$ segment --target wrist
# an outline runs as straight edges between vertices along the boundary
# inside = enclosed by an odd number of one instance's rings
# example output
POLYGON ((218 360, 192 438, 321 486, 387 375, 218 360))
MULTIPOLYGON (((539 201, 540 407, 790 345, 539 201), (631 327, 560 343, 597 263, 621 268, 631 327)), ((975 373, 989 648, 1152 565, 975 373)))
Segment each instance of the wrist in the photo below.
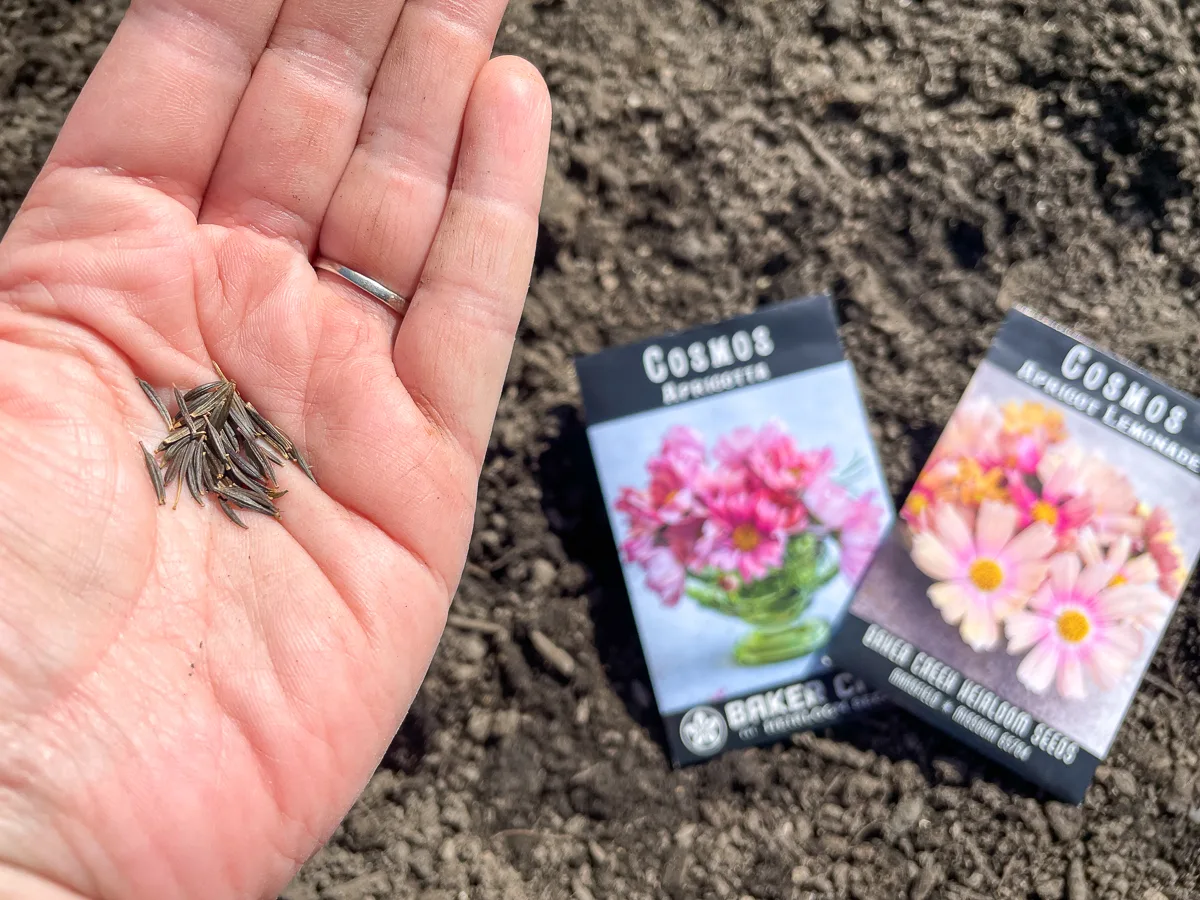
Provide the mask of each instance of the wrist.
POLYGON ((0 863, 0 900, 88 900, 83 896, 32 873, 0 863))

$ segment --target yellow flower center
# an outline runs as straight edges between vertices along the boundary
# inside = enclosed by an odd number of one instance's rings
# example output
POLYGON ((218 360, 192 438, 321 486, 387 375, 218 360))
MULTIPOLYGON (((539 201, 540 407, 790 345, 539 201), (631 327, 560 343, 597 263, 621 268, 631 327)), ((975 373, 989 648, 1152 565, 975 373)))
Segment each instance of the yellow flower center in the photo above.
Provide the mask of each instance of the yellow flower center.
POLYGON ((975 587, 984 592, 992 592, 1001 586, 1004 580, 1003 570, 999 564, 994 560, 986 558, 981 558, 974 561, 969 568, 968 577, 975 587))
POLYGON ((1128 583, 1126 576, 1118 572, 1111 580, 1108 585, 1109 588, 1120 586, 1128 583))
POLYGON ((1084 640, 1090 632, 1091 628, 1088 618, 1082 613, 1076 610, 1067 610, 1058 617, 1057 628, 1059 636, 1064 640, 1070 643, 1078 643, 1084 640))
POLYGON ((752 524, 741 524, 736 527, 732 534, 732 542, 735 548, 742 552, 748 552, 753 550, 758 546, 761 541, 761 536, 758 530, 752 524))
POLYGON ((1059 510, 1053 505, 1045 501, 1037 501, 1033 506, 1031 510, 1032 518, 1036 521, 1044 523, 1051 526, 1057 526, 1059 519, 1059 510))

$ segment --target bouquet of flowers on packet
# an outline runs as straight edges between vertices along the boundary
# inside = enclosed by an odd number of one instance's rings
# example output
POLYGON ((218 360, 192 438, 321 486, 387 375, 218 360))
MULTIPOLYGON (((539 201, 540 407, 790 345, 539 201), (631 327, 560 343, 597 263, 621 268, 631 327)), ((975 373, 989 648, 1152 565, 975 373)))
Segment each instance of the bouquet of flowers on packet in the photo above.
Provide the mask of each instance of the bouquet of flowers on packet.
POLYGON ((1043 403, 1010 401, 1001 406, 984 397, 959 408, 901 511, 914 563, 935 582, 927 590, 929 600, 975 652, 1002 648, 1022 658, 1016 673, 1022 685, 1038 694, 1052 691, 1076 701, 1112 688, 1142 654, 1144 642, 1157 640, 1187 573, 1168 510, 1141 501, 1126 474, 1070 437, 1062 412, 1043 403))
POLYGON ((880 545, 827 652, 833 660, 889 694, 899 705, 1066 800, 1079 803, 1112 745, 1200 551, 1200 404, 1077 334, 1022 308, 1011 309, 914 485, 888 538, 880 545))
POLYGON ((830 665, 826 652, 859 578, 896 518, 852 365, 844 356, 831 297, 819 296, 768 306, 746 315, 605 350, 576 361, 588 419, 588 439, 628 598, 671 756, 677 764, 692 764, 732 749, 775 743, 800 730, 828 727, 876 707, 883 698, 854 674, 830 665))
POLYGON ((696 429, 676 425, 667 431, 659 453, 645 464, 648 481, 644 487, 623 486, 615 508, 626 517, 628 533, 620 548, 626 561, 643 569, 649 586, 669 606, 684 598, 755 627, 734 646, 734 658, 744 666, 775 662, 815 653, 827 643, 832 629, 829 619, 805 614, 816 592, 843 572, 852 583, 860 577, 880 539, 884 509, 874 490, 855 495, 849 487, 864 463, 861 457, 839 474, 831 447, 802 448, 781 423, 773 420, 760 428, 740 427, 720 437, 709 451, 696 429))

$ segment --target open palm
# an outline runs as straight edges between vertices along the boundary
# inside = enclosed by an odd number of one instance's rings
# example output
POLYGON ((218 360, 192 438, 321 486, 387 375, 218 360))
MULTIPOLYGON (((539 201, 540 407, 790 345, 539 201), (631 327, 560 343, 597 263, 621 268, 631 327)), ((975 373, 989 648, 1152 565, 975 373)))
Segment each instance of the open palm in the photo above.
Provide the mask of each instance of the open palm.
POLYGON ((488 59, 505 0, 135 0, 0 247, 0 897, 256 898, 273 896, 337 824, 382 754, 424 675, 461 570, 473 517, 475 486, 530 272, 548 137, 549 102, 540 76, 519 59, 488 59), (210 504, 157 507, 137 441, 155 447, 165 428, 136 383, 188 388, 213 378, 213 362, 304 451, 320 487, 292 467, 282 470, 282 521, 250 514, 243 532, 210 504), (319 252, 413 298, 404 319, 311 265, 319 252))

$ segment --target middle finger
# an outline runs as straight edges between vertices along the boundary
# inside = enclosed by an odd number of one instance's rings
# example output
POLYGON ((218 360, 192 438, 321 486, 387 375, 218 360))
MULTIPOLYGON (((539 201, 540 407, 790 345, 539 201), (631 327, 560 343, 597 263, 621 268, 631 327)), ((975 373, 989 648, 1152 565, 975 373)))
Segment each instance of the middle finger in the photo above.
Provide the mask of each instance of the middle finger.
POLYGON ((366 108, 368 95, 405 0, 287 0, 236 113, 204 199, 199 219, 203 223, 249 228, 271 237, 284 238, 311 253, 330 199, 354 147, 366 108))

